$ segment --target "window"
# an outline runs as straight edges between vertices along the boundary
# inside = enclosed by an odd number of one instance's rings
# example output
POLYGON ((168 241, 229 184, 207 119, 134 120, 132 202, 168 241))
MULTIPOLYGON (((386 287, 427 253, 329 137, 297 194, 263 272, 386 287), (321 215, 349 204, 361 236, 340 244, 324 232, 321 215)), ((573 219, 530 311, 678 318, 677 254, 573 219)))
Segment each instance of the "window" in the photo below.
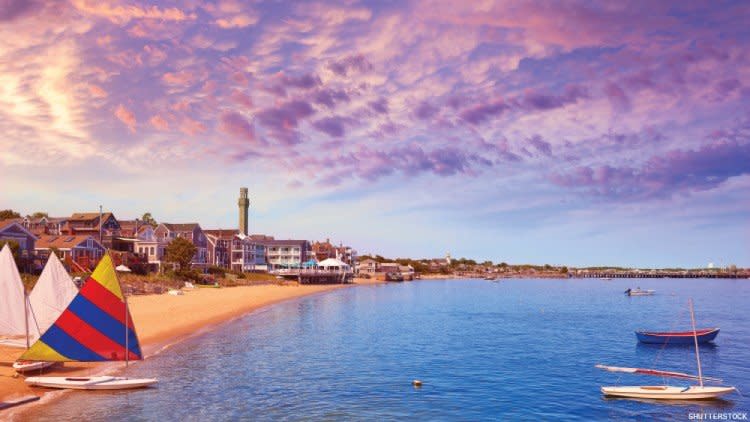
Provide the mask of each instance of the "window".
POLYGON ((148 254, 153 255, 154 255, 154 247, 150 247, 150 253, 148 254))

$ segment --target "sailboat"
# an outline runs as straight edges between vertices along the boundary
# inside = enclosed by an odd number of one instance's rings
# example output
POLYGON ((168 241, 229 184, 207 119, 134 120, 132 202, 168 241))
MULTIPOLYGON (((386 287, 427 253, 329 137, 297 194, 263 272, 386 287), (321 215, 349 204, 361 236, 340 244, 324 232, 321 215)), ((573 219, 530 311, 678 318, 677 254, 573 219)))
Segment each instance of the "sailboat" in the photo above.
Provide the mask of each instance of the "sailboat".
POLYGON ((0 252, 0 344, 13 347, 28 348, 30 343, 29 330, 32 323, 29 301, 9 246, 6 244, 0 252))
MULTIPOLYGON (((88 362, 121 361, 141 360, 143 357, 130 314, 110 256, 106 254, 75 297, 57 319, 20 358, 26 360, 56 362, 88 362)), ((29 377, 24 380, 28 385, 52 388, 98 390, 126 389, 143 387, 155 384, 157 380, 153 378, 132 379, 123 377, 105 376, 94 376, 90 377, 29 377)))
POLYGON ((595 367, 612 372, 618 372, 676 378, 690 380, 697 380, 700 384, 684 387, 660 385, 654 386, 633 386, 613 387, 605 386, 601 387, 601 391, 604 395, 614 397, 648 399, 671 400, 715 399, 735 391, 735 387, 727 386, 705 386, 704 381, 721 383, 720 379, 703 376, 702 371, 692 299, 688 301, 690 310, 698 372, 698 376, 685 373, 650 369, 617 367, 601 365, 595 367))
MULTIPOLYGON (((79 291, 55 253, 51 253, 39 279, 28 297, 34 324, 30 324, 29 336, 30 342, 36 341, 42 333, 46 331, 64 311, 79 291)), ((56 362, 33 361, 19 360, 12 365, 17 372, 28 372, 43 369, 55 365, 56 362)))

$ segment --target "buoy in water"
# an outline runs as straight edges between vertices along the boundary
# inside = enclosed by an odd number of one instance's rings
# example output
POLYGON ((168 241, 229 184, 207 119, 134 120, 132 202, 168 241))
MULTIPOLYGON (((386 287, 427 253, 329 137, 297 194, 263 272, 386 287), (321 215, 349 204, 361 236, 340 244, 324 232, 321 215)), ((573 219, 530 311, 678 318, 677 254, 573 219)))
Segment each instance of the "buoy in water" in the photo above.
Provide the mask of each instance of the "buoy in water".
POLYGON ((420 380, 416 380, 416 379, 412 381, 412 385, 415 387, 421 387, 422 385, 422 381, 420 380))

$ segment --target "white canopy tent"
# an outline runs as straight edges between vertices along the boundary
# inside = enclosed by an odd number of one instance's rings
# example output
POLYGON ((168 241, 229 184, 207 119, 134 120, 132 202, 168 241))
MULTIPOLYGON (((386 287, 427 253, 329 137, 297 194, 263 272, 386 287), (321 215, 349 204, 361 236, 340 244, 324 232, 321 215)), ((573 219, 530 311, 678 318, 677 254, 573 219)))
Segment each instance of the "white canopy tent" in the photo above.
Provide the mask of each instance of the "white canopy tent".
POLYGON ((331 271, 342 271, 347 272, 351 271, 351 266, 340 260, 335 258, 328 258, 318 263, 317 265, 319 268, 331 271))

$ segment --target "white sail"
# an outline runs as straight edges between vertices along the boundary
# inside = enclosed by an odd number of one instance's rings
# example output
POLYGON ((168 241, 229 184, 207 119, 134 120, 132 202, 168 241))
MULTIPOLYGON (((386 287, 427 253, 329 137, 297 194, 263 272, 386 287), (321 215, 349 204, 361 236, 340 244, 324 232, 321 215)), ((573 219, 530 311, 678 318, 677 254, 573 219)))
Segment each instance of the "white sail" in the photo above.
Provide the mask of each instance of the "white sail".
POLYGON ((28 307, 23 284, 11 251, 7 243, 0 252, 0 342, 8 345, 26 347, 27 321, 31 321, 27 314, 28 307))
POLYGON ((35 322, 30 323, 30 342, 33 342, 52 325, 68 306, 79 291, 55 253, 51 253, 48 261, 38 281, 29 296, 29 300, 35 322))

